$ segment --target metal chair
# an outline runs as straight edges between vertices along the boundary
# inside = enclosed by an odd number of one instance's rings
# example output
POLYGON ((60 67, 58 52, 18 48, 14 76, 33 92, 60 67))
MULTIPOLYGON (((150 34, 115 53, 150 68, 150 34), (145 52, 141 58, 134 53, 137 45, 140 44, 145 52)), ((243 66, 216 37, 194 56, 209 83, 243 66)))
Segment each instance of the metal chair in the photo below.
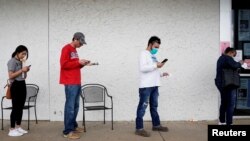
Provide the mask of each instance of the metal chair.
MULTIPOLYGON (((29 131, 30 119, 30 108, 34 108, 36 123, 36 124, 38 123, 37 119, 36 108, 36 101, 38 94, 39 90, 39 86, 38 86, 35 84, 26 84, 27 94, 25 103, 24 108, 24 110, 28 110, 28 129, 29 131)), ((3 95, 1 103, 2 120, 2 130, 4 130, 3 125, 3 110, 10 110, 13 108, 11 107, 3 107, 5 99, 6 100, 7 100, 5 95, 4 97, 3 95)))
POLYGON ((100 84, 86 84, 81 87, 81 96, 83 103, 83 123, 82 123, 84 127, 84 132, 86 132, 85 115, 85 111, 89 111, 102 110, 104 111, 104 125, 105 123, 105 111, 107 110, 111 110, 111 122, 112 126, 111 128, 113 131, 113 101, 112 96, 109 95, 107 91, 106 87, 100 84), (110 105, 111 106, 107 107, 106 102, 107 98, 110 99, 110 105))

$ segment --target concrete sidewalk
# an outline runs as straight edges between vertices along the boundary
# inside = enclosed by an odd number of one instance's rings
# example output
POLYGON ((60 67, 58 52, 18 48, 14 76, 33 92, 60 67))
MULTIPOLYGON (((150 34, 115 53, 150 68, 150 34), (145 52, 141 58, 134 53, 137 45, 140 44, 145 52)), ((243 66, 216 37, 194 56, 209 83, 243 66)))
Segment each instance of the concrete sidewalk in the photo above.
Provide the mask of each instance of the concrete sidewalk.
MULTIPOLYGON (((199 121, 195 122, 183 121, 172 121, 170 122, 162 122, 162 125, 169 127, 169 132, 157 132, 151 130, 151 122, 144 122, 145 129, 151 133, 151 137, 142 137, 134 134, 135 128, 134 130, 135 122, 114 122, 114 130, 111 130, 111 124, 112 123, 108 122, 104 125, 103 122, 86 122, 87 132, 81 134, 81 138, 75 141, 81 140, 86 141, 207 141, 207 124, 217 124, 217 121, 199 121)), ((63 126, 63 122, 38 121, 37 125, 33 120, 31 123, 29 133, 20 137, 8 137, 9 120, 4 120, 4 130, 0 130, 0 141, 29 141, 27 140, 34 141, 65 141, 70 140, 63 137, 62 134, 63 126)), ((235 125, 242 125, 250 124, 250 119, 235 119, 234 122, 235 125)), ((25 120, 22 124, 23 129, 27 129, 27 123, 25 120)), ((81 122, 78 122, 80 127, 81 127, 81 122)))

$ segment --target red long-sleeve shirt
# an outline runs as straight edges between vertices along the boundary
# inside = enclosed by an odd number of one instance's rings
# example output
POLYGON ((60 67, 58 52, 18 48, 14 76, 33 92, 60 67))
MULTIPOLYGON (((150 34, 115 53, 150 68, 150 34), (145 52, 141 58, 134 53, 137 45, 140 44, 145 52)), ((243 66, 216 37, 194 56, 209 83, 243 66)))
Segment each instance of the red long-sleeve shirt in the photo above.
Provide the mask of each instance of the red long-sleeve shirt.
POLYGON ((81 75, 80 70, 82 67, 82 66, 79 62, 79 58, 77 53, 76 48, 75 48, 69 44, 67 44, 62 48, 60 62, 61 69, 60 70, 60 84, 81 84, 81 75))

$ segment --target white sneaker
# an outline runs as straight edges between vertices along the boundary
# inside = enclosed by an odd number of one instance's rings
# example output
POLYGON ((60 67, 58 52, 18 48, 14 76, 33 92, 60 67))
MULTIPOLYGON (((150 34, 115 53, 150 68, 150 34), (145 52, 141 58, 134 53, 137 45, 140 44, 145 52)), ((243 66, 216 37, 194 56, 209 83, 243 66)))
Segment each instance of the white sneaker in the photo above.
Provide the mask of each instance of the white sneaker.
POLYGON ((29 132, 25 130, 20 127, 15 129, 17 130, 17 131, 23 134, 25 134, 29 132))
POLYGON ((11 129, 13 130, 9 130, 8 136, 17 137, 18 136, 22 136, 24 134, 22 133, 21 133, 15 129, 11 129))
POLYGON ((226 125, 226 123, 223 123, 219 122, 218 125, 226 125))

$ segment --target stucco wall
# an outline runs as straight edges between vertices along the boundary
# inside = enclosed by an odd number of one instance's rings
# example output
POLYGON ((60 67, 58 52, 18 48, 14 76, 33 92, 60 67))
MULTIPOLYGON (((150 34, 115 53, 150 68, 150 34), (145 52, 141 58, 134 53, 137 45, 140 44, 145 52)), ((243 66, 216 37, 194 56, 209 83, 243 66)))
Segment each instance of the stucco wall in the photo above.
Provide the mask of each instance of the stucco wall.
MULTIPOLYGON (((40 88, 40 92, 38 98, 38 105, 37 110, 39 119, 49 119, 49 93, 50 93, 49 89, 48 78, 49 74, 48 69, 49 65, 48 64, 48 1, 22 0, 0 0, 0 42, 1 46, 0 55, 1 56, 0 63, 0 88, 1 96, 4 95, 4 86, 8 77, 7 67, 7 63, 13 53, 18 45, 22 44, 28 47, 29 51, 29 57, 26 63, 27 65, 31 64, 32 66, 27 78, 26 83, 33 83, 37 84, 40 88)), ((9 118, 9 111, 5 111, 4 118, 9 118)), ((27 119, 27 111, 24 111, 24 119, 27 119)), ((32 119, 34 119, 34 112, 31 108, 32 119)), ((10 100, 6 103, 10 105, 10 100)))
MULTIPOLYGON (((59 76, 59 61, 61 48, 71 41, 73 33, 77 31, 82 31, 86 36, 87 46, 82 47, 78 51, 80 58, 90 59, 94 62, 99 62, 100 66, 87 67, 82 69, 83 78, 82 83, 99 83, 103 84, 108 88, 109 94, 113 96, 114 100, 114 120, 118 121, 123 120, 130 121, 135 119, 135 115, 138 102, 138 85, 139 81, 138 70, 138 61, 139 53, 146 48, 148 39, 153 35, 157 35, 163 40, 158 55, 159 60, 166 58, 170 59, 161 70, 171 73, 171 77, 162 79, 162 87, 160 87, 159 108, 159 112, 162 120, 199 120, 216 119, 218 114, 218 93, 214 85, 215 67, 219 49, 219 1, 215 0, 126 0, 127 1, 119 0, 52 0, 46 1, 24 0, 16 0, 16 2, 4 0, 0 0, 0 42, 2 46, 0 54, 1 58, 1 66, 0 73, 2 78, 0 83, 2 88, 7 78, 7 69, 6 64, 11 54, 18 44, 24 44, 28 46, 30 50, 30 57, 29 61, 32 66, 27 82, 36 83, 39 85, 41 90, 38 101, 38 119, 63 120, 64 103, 65 99, 63 86, 58 84, 59 76)), ((102 120, 103 112, 89 112, 87 115, 87 120, 102 120)), ((148 109, 144 120, 150 120, 149 110, 148 109)), ((82 120, 82 108, 79 112, 78 120, 82 120)), ((107 120, 110 120, 110 115, 107 111, 107 120)))

